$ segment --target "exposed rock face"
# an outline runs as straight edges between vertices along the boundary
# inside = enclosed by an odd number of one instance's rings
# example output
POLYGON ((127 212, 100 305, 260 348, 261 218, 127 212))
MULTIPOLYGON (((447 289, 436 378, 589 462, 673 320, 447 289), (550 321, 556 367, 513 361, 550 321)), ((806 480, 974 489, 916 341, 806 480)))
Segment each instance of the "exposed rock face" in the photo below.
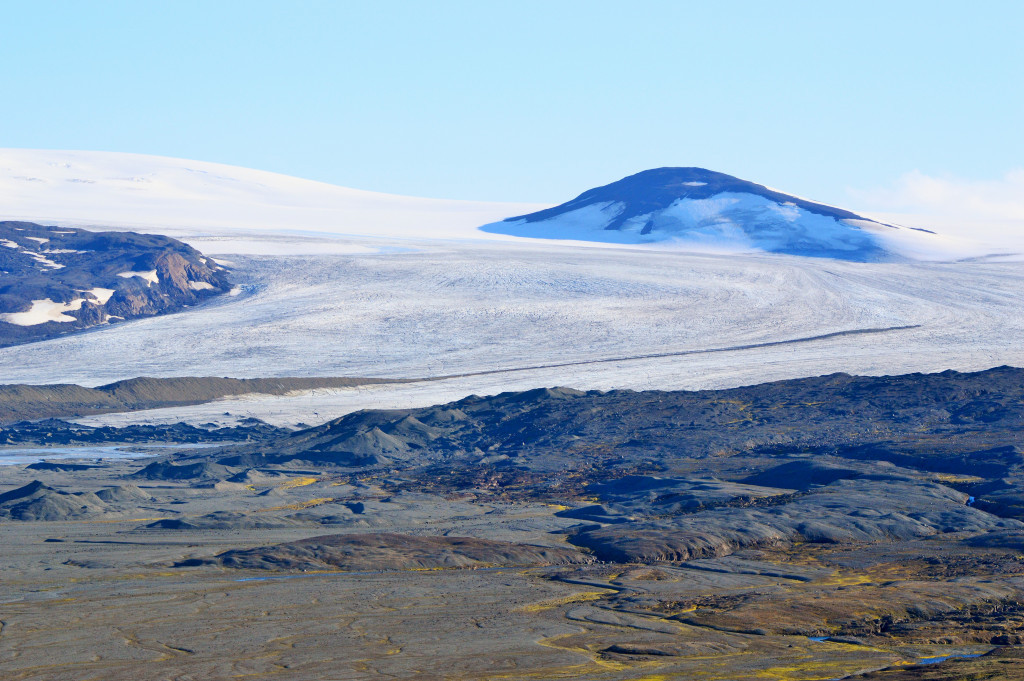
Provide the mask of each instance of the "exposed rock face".
POLYGON ((464 537, 436 536, 415 536, 387 533, 328 535, 266 547, 229 551, 219 555, 212 562, 228 567, 252 569, 297 570, 351 570, 418 569, 487 566, 549 565, 592 562, 589 558, 573 550, 511 543, 464 537))
POLYGON ((226 269, 180 241, 163 236, 125 232, 93 232, 81 229, 51 227, 25 222, 0 222, 0 346, 35 341, 98 325, 183 310, 231 289, 226 269))

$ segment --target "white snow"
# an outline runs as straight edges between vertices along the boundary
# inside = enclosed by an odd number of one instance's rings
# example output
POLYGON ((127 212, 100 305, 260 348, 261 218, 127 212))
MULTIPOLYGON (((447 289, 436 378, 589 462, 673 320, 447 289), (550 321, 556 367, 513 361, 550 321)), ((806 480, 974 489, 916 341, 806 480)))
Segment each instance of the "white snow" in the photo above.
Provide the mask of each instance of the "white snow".
MULTIPOLYGON (((632 244, 705 252, 757 252, 789 250, 803 242, 814 244, 816 249, 825 248, 840 252, 856 253, 870 246, 874 232, 867 238, 861 225, 879 226, 867 221, 841 221, 805 210, 792 203, 781 204, 756 194, 723 192, 704 199, 680 198, 661 212, 632 217, 614 229, 609 229, 613 221, 625 209, 622 203, 605 202, 593 204, 544 220, 535 222, 495 223, 486 228, 538 238, 551 237, 580 241, 588 240, 609 244, 632 244)), ((898 239, 886 243, 899 253, 905 251, 939 253, 943 245, 930 234, 918 231, 909 231, 898 239)))
POLYGON ((45 243, 49 241, 49 239, 47 238, 38 237, 26 236, 24 238, 39 242, 40 243, 45 243))
POLYGON ((211 290, 215 288, 212 284, 205 282, 190 281, 188 281, 188 285, 191 290, 197 291, 206 290, 211 290))
POLYGON ((50 322, 71 322, 78 321, 74 317, 64 314, 66 312, 79 310, 85 299, 76 299, 67 303, 58 303, 48 298, 40 300, 33 300, 30 310, 21 312, 0 314, 0 321, 2 321, 21 326, 30 326, 50 322))
POLYGON ((39 263, 51 269, 59 269, 65 267, 63 264, 60 264, 38 253, 31 251, 21 251, 36 260, 39 263))
POLYGON ((683 183, 683 185, 688 186, 697 187, 702 186, 706 186, 707 184, 706 182, 696 181, 688 181, 683 183))
POLYGON ((237 231, 300 235, 331 234, 387 237, 490 238, 475 231, 478 226, 514 215, 526 214, 549 206, 545 204, 498 203, 418 198, 363 191, 273 173, 220 164, 163 157, 107 152, 0 149, 0 219, 25 219, 59 225, 159 231, 174 236, 213 234, 225 237, 237 231))
POLYGON ((0 245, 10 248, 18 249, 21 248, 16 242, 6 239, 0 239, 0 245))
POLYGON ((100 287, 96 287, 84 292, 92 294, 97 300, 100 305, 105 305, 115 292, 115 290, 100 287))
POLYGON ((159 283, 159 278, 156 270, 142 271, 126 271, 117 273, 117 276, 123 278, 139 277, 148 282, 147 286, 157 283, 159 283))

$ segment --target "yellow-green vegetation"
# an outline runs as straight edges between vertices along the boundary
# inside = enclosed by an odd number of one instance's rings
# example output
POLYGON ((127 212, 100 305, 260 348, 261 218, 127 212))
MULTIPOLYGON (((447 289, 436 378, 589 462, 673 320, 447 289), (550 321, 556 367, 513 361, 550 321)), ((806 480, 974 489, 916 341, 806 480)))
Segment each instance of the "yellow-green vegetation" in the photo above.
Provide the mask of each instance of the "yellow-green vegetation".
POLYGON ((562 597, 542 601, 524 606, 518 609, 521 612, 539 612, 574 603, 578 603, 598 600, 614 592, 614 590, 606 591, 583 592, 562 597))
POLYGON ((302 477, 291 479, 278 486, 279 489, 288 490, 310 485, 320 481, 321 479, 317 477, 313 477, 305 476, 307 477, 302 477))
POLYGON ((335 501, 334 498, 324 497, 326 498, 316 498, 295 503, 258 509, 260 512, 264 512, 284 510, 301 510, 335 501))

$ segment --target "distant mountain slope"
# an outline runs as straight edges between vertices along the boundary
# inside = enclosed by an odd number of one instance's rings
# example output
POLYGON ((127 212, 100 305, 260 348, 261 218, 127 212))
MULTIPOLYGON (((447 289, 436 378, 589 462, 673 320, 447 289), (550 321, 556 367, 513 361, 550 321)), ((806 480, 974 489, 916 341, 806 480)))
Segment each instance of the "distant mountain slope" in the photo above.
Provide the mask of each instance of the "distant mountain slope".
POLYGON ((897 260, 898 254, 886 247, 884 233, 907 230, 867 219, 852 212, 803 199, 718 172, 690 167, 686 168, 661 168, 644 171, 610 184, 590 190, 562 205, 483 226, 482 231, 538 238, 567 239, 625 244, 671 243, 725 250, 758 251, 859 261, 897 260))
POLYGON ((224 268, 185 244, 167 237, 129 232, 93 232, 81 229, 49 227, 27 222, 0 222, 0 346, 35 341, 98 325, 181 310, 228 291, 231 286, 224 268))
POLYGON ((175 234, 255 232, 433 238, 479 237, 476 227, 504 216, 539 209, 540 204, 500 203, 422 198, 359 190, 270 172, 210 162, 117 152, 0 149, 0 219, 20 219, 89 227, 95 225, 166 230, 173 229, 175 234))

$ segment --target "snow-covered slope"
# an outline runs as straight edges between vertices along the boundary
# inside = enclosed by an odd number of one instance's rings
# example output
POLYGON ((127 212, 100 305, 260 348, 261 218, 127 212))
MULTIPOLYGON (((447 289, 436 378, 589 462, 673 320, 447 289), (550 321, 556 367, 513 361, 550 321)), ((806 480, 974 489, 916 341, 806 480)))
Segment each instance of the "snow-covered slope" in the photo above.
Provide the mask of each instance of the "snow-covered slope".
POLYGON ((219 164, 146 155, 106 152, 0 149, 0 219, 23 220, 81 226, 127 227, 195 232, 268 231, 290 234, 310 233, 420 238, 480 238, 475 227, 513 213, 541 208, 533 204, 495 203, 417 198, 362 191, 273 173, 219 164))
POLYGON ((908 251, 928 250, 928 246, 941 247, 939 238, 924 230, 912 230, 871 220, 849 211, 809 201, 721 173, 693 167, 651 169, 586 192, 565 204, 484 226, 483 231, 537 238, 566 239, 624 244, 661 244, 726 251, 756 251, 860 261, 879 261, 899 259, 908 251))

